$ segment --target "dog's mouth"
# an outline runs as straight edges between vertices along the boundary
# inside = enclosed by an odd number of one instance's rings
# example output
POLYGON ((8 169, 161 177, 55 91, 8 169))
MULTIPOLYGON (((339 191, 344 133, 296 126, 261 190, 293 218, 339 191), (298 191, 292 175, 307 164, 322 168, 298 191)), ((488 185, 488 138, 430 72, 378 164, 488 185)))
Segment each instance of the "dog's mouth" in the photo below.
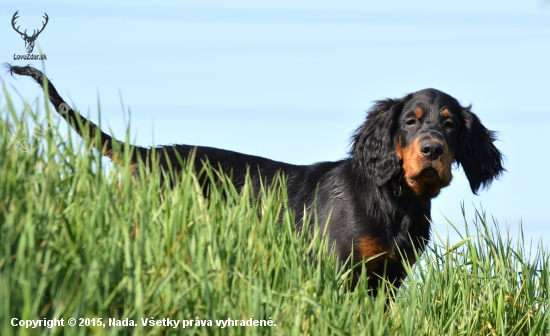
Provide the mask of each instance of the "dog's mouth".
POLYGON ((413 177, 409 177, 409 182, 412 184, 418 183, 418 180, 422 180, 422 182, 427 183, 431 183, 435 182, 435 180, 439 179, 439 171, 432 167, 428 167, 424 169, 417 176, 413 177))
POLYGON ((419 195, 423 194, 432 197, 434 197, 439 194, 440 189, 449 184, 450 179, 447 181, 441 169, 436 169, 440 167, 434 167, 430 165, 421 170, 420 173, 415 176, 406 178, 410 187, 419 195))
POLYGON ((436 169, 432 167, 428 167, 423 170, 420 175, 420 178, 424 179, 427 182, 432 182, 436 179, 439 178, 439 173, 436 169))

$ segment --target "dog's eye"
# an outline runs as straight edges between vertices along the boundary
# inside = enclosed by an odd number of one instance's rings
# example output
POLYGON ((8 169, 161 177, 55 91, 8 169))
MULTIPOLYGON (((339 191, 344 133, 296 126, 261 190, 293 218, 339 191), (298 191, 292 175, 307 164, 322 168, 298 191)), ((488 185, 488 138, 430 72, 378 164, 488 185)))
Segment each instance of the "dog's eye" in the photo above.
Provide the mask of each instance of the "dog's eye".
POLYGON ((415 119, 410 119, 406 121, 406 124, 410 126, 412 126, 416 124, 417 120, 415 119))
POLYGON ((451 121, 447 120, 444 123, 444 127, 448 129, 452 129, 454 128, 454 124, 451 121))

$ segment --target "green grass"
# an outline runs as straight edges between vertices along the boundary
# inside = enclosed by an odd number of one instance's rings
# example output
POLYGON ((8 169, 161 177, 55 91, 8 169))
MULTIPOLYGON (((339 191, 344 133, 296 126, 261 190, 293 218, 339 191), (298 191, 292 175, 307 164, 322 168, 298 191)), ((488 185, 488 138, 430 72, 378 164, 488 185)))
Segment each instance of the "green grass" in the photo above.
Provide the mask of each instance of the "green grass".
MULTIPOLYGON (((550 285, 548 273, 549 255, 541 245, 532 249, 524 244, 523 236, 514 241, 479 213, 475 222, 466 226, 468 237, 453 247, 436 237, 411 271, 410 276, 396 293, 396 300, 387 307, 384 293, 375 299, 368 294, 363 277, 354 293, 346 290, 344 274, 336 267, 334 256, 326 253, 328 243, 318 236, 311 240, 294 232, 294 215, 285 209, 284 181, 254 197, 249 186, 237 191, 225 177, 217 176, 218 183, 207 199, 203 196, 195 174, 189 169, 182 173, 173 190, 160 186, 158 171, 149 172, 144 168, 138 179, 131 178, 126 167, 105 167, 97 151, 85 147, 80 139, 63 138, 55 127, 43 132, 33 132, 25 123, 29 120, 44 124, 35 109, 15 110, 6 94, 0 121, 0 335, 39 335, 43 334, 86 335, 230 334, 321 335, 545 335, 549 329, 548 291, 550 285), (136 327, 67 326, 68 318, 85 319, 91 324, 99 318, 106 324, 110 318, 135 320, 136 327), (65 327, 28 329, 11 325, 13 318, 24 320, 64 319, 65 327), (276 327, 217 327, 216 320, 271 320, 276 327), (181 320, 177 330, 162 326, 141 326, 144 318, 181 320), (212 326, 196 326, 196 320, 211 321, 212 326), (183 330, 181 319, 194 322, 183 330)), ((214 178, 215 171, 205 171, 214 178)))

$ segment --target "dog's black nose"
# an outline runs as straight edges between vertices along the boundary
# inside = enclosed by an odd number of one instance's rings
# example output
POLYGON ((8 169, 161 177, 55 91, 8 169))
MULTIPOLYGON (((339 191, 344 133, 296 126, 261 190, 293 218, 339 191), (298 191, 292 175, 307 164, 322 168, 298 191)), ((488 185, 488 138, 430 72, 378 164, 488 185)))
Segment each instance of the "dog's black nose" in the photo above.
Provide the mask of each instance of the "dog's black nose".
POLYGON ((444 152, 444 148, 442 144, 438 142, 432 141, 428 141, 423 143, 420 147, 420 152, 427 158, 432 161, 438 159, 443 153, 444 152))

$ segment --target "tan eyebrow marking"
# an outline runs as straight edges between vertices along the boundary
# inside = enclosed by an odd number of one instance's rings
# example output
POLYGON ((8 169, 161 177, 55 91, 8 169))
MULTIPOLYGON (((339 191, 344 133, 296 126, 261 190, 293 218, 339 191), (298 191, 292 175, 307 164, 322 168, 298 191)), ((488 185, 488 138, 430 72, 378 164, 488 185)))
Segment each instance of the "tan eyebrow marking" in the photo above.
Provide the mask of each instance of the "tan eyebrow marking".
POLYGON ((423 110, 419 107, 417 108, 416 108, 414 112, 415 116, 419 119, 422 118, 423 114, 423 110))

